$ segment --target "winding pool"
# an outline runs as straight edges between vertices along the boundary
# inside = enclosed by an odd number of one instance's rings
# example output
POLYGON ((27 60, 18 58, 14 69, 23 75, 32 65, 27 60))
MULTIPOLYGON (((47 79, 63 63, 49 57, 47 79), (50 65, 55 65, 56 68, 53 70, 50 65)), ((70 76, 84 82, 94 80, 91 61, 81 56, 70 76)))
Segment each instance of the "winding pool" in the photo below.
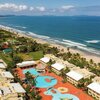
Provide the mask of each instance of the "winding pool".
POLYGON ((74 95, 70 94, 61 94, 57 89, 53 89, 56 93, 52 93, 51 91, 52 89, 50 89, 44 92, 45 95, 51 95, 53 97, 52 100, 56 100, 67 99, 65 98, 75 100, 79 100, 79 98, 74 95))
POLYGON ((32 75, 37 76, 40 74, 35 70, 37 69, 31 68, 29 69, 25 69, 23 70, 23 74, 24 74, 28 72, 30 72, 32 75))
POLYGON ((37 69, 31 68, 29 69, 25 69, 23 70, 23 74, 27 73, 28 72, 29 72, 33 75, 38 77, 35 78, 36 82, 36 87, 41 88, 48 88, 53 86, 57 84, 57 80, 53 77, 49 76, 42 76, 35 70, 37 69), (47 82, 46 79, 50 80, 50 82, 47 82))
POLYGON ((42 88, 46 88, 54 86, 56 83, 57 85, 57 80, 54 78, 50 76, 38 76, 36 79, 36 87, 42 88), (52 81, 48 82, 45 80, 48 79, 52 81))

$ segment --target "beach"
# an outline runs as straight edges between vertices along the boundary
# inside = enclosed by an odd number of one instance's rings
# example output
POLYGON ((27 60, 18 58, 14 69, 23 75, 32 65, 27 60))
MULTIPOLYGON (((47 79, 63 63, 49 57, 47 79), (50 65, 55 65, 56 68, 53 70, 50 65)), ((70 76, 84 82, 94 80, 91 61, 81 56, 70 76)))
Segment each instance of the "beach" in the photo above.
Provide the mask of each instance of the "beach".
MULTIPOLYGON (((83 57, 87 59, 88 62, 90 59, 94 59, 92 60, 96 63, 100 63, 100 57, 91 53, 88 53, 87 51, 87 53, 83 51, 76 49, 74 49, 70 48, 70 52, 73 53, 78 53, 83 57)), ((51 45, 52 46, 56 47, 61 50, 62 50, 63 48, 64 52, 68 52, 67 47, 65 47, 61 45, 52 43, 53 44, 46 42, 48 41, 45 41, 41 39, 33 38, 39 43, 47 43, 51 45)))
MULTIPOLYGON (((100 57, 97 55, 83 51, 76 49, 70 48, 70 52, 73 53, 78 53, 83 57, 87 59, 88 62, 90 59, 94 59, 92 60, 96 63, 100 63, 100 57)), ((36 42, 44 44, 45 43, 50 44, 50 46, 54 47, 58 47, 56 48, 60 49, 60 52, 63 48, 64 52, 68 52, 67 47, 65 47, 62 45, 60 45, 56 43, 47 42, 46 40, 41 39, 33 37, 20 33, 18 35, 22 37, 22 36, 33 39, 34 40, 36 40, 36 42)))
MULTIPOLYGON (((25 34, 22 32, 16 32, 16 31, 12 29, 10 31, 9 27, 7 27, 3 26, 2 29, 12 32, 18 36, 21 37, 32 38, 30 39, 36 40, 36 42, 44 44, 45 43, 46 43, 53 47, 57 47, 60 51, 63 49, 63 52, 68 52, 67 47, 64 46, 59 44, 50 42, 39 38, 33 37, 30 35, 25 34)), ((98 55, 97 55, 83 51, 82 51, 78 49, 76 49, 70 48, 70 52, 73 53, 78 53, 83 57, 87 59, 88 62, 90 59, 94 59, 92 60, 96 63, 100 63, 100 56, 98 55)), ((0 25, 0 27, 1 27, 1 26, 0 25)))

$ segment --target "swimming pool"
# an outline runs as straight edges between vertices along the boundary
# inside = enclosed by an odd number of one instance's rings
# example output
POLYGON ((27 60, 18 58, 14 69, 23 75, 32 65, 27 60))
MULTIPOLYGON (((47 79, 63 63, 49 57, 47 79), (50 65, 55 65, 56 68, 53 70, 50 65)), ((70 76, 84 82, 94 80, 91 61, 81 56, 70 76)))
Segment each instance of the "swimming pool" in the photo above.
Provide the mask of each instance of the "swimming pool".
POLYGON ((57 100, 66 99, 79 100, 79 98, 74 95, 70 94, 61 94, 57 89, 53 89, 56 93, 52 93, 51 91, 52 89, 50 89, 44 92, 45 95, 51 95, 53 97, 52 100, 57 100))
POLYGON ((40 74, 35 70, 37 69, 31 68, 29 69, 25 69, 23 70, 23 74, 24 74, 28 72, 30 72, 32 75, 37 76, 40 74))
POLYGON ((54 86, 57 82, 58 81, 54 78, 50 76, 38 76, 36 79, 36 87, 42 88, 46 88, 54 86), (51 82, 47 82, 46 79, 49 79, 50 81, 51 82))
POLYGON ((29 69, 25 69, 23 70, 23 74, 27 73, 28 72, 29 72, 33 75, 38 77, 35 78, 36 82, 36 87, 41 88, 46 88, 54 86, 57 82, 57 81, 54 77, 48 76, 42 76, 37 72, 35 68, 31 68, 29 69), (47 82, 46 79, 50 80, 50 82, 47 82))

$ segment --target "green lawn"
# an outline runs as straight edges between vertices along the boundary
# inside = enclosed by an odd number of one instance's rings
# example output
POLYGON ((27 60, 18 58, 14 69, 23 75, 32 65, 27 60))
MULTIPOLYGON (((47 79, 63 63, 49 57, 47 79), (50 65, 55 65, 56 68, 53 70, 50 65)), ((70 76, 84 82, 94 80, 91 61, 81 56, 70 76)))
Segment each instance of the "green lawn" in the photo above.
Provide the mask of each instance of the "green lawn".
POLYGON ((24 53, 20 53, 16 54, 19 56, 24 60, 28 60, 33 59, 34 60, 38 60, 43 57, 43 52, 42 51, 38 51, 36 52, 24 53))
POLYGON ((18 53, 17 55, 23 59, 24 60, 28 60, 33 59, 29 54, 25 53, 18 53))
POLYGON ((44 56, 42 51, 38 51, 36 52, 32 52, 28 54, 34 59, 32 60, 38 60, 44 56))

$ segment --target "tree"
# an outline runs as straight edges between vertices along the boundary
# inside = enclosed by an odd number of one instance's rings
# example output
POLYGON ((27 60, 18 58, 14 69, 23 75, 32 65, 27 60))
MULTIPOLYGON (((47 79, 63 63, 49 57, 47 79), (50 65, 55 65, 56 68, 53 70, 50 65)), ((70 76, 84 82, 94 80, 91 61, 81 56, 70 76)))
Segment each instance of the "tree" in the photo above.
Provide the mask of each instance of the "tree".
POLYGON ((93 64, 94 63, 92 58, 91 60, 90 58, 90 64, 93 64))
POLYGON ((36 95, 35 100, 42 100, 42 97, 40 95, 36 95))
POLYGON ((31 72, 27 72, 26 74, 25 72, 25 76, 26 78, 29 82, 31 84, 35 86, 36 86, 36 81, 34 77, 33 79, 33 76, 29 73, 31 72))
POLYGON ((19 49, 20 52, 25 53, 28 51, 27 46, 23 45, 24 46, 20 46, 19 49))
POLYGON ((16 64, 22 62, 24 60, 22 58, 16 55, 13 57, 13 62, 16 64))

